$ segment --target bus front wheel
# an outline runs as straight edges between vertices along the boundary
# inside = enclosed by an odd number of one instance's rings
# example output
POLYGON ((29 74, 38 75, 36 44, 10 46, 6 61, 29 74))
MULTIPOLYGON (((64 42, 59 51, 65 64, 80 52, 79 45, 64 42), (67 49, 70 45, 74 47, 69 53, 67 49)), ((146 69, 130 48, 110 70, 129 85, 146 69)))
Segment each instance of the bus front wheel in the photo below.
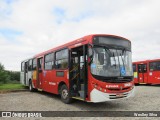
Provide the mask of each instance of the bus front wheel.
POLYGON ((68 104, 72 102, 72 98, 70 98, 69 90, 68 89, 66 85, 64 85, 66 84, 62 85, 61 90, 61 92, 60 96, 61 94, 61 99, 64 103, 68 104))

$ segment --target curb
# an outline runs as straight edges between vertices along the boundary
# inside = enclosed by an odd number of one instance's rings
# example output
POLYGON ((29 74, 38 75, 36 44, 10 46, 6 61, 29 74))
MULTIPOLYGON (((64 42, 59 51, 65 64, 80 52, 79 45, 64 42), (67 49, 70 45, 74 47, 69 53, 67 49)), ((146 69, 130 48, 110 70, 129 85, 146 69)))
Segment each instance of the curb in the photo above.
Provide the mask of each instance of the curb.
POLYGON ((19 89, 15 90, 0 90, 0 94, 3 94, 13 92, 24 92, 29 90, 27 89, 19 89))

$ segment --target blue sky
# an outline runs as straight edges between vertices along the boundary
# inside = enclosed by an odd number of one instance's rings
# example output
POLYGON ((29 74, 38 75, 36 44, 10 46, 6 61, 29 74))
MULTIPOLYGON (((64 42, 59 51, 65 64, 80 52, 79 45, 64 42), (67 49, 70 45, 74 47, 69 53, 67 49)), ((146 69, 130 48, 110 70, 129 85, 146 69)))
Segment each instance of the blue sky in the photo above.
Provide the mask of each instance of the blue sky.
POLYGON ((15 30, 6 28, 0 28, 0 36, 4 37, 5 39, 11 41, 15 41, 17 36, 21 36, 23 33, 20 31, 15 30))
POLYGON ((20 62, 25 59, 45 50, 52 48, 70 41, 84 36, 90 34, 98 33, 109 34, 113 34, 125 37, 131 40, 132 44, 133 57, 133 61, 149 59, 159 58, 160 44, 160 7, 159 9, 160 1, 158 0, 120 0, 98 0, 100 1, 92 0, 37 0, 0 0, 0 62, 4 65, 6 69, 11 70, 20 70, 20 62))

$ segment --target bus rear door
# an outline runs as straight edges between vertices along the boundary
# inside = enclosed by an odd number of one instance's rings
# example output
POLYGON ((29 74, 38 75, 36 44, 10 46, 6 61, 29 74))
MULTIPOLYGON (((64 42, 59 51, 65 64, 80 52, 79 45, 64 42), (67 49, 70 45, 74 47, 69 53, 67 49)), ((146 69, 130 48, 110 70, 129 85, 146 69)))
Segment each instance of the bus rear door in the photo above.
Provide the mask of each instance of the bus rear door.
POLYGON ((37 83, 37 88, 42 89, 42 85, 43 75, 43 71, 42 67, 43 63, 43 57, 39 58, 38 59, 37 63, 38 63, 37 76, 38 76, 37 83))
POLYGON ((144 84, 146 84, 148 81, 147 68, 147 64, 138 64, 138 79, 139 83, 144 84))

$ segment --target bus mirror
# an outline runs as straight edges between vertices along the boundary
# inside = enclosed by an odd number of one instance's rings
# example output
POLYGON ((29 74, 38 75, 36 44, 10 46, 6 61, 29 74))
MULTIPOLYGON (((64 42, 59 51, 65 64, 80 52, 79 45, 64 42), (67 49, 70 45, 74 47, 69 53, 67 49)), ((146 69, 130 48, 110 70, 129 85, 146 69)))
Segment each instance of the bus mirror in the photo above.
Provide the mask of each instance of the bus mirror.
POLYGON ((92 47, 89 47, 88 52, 89 62, 88 60, 89 65, 92 63, 93 57, 94 52, 93 51, 92 47))
POLYGON ((93 45, 92 44, 88 44, 88 54, 89 58, 92 58, 94 53, 92 47, 93 49, 93 45))

